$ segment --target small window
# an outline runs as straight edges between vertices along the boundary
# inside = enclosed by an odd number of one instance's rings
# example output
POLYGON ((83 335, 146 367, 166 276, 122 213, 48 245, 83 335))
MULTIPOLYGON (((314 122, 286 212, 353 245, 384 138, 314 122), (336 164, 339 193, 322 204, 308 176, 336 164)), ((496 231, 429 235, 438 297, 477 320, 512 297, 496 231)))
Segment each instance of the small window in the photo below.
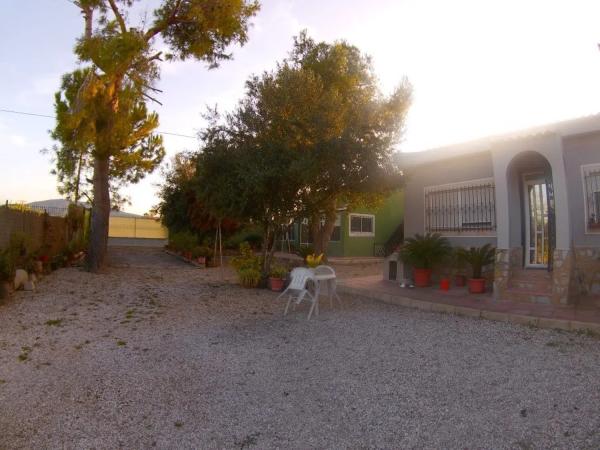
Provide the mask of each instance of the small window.
POLYGON ((373 215, 359 214, 350 214, 350 236, 374 236, 374 224, 375 218, 373 215))
POLYGON ((496 230, 495 203, 495 187, 492 179, 484 179, 429 187, 425 188, 425 231, 452 234, 458 234, 466 232, 490 232, 496 230))
POLYGON ((586 228, 586 232, 591 233, 600 233, 600 164, 582 166, 582 170, 584 193, 586 228))
POLYGON ((341 239, 341 216, 338 214, 336 218, 335 224, 331 235, 330 240, 332 242, 339 242, 341 239))

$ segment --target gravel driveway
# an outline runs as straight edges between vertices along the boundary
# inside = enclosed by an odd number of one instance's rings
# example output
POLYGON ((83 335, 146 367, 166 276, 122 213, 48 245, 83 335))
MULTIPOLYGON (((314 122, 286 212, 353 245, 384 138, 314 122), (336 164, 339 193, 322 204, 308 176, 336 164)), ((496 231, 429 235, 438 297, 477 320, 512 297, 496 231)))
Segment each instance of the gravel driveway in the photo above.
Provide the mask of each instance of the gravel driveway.
POLYGON ((516 448, 600 448, 600 340, 592 337, 408 309, 345 297, 345 309, 331 311, 325 303, 318 318, 307 322, 305 306, 285 319, 272 292, 242 289, 231 283, 231 273, 192 268, 152 249, 113 249, 113 266, 100 276, 65 268, 44 279, 36 293, 19 292, 15 299, 0 308, 0 448, 98 448, 356 448, 516 448))

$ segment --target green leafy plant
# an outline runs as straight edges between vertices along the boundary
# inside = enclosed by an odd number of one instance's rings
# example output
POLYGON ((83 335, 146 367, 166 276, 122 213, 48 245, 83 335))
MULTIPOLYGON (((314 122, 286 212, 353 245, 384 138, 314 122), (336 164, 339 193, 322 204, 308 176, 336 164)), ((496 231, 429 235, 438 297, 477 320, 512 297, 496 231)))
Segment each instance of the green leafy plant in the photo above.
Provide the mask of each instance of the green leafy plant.
POLYGON ((490 244, 486 244, 481 247, 472 247, 468 249, 464 248, 459 248, 456 250, 457 258, 462 261, 470 265, 472 269, 472 274, 474 279, 481 279, 483 268, 495 262, 495 248, 490 244))
POLYGON ((260 273, 261 262, 259 257, 255 255, 253 250, 247 242, 243 242, 239 247, 240 254, 231 260, 231 265, 235 268, 238 273, 241 271, 248 269, 252 269, 256 270, 260 273))
POLYGON ((287 268, 281 265, 275 265, 271 268, 270 277, 274 278, 285 279, 287 276, 288 271, 287 268))
POLYGON ((252 268, 245 268, 238 271, 238 275, 240 283, 243 287, 250 288, 255 288, 259 285, 261 278, 261 274, 260 270, 252 268))
POLYGON ((182 252, 186 251, 190 251, 198 246, 198 238, 195 234, 188 231, 183 232, 175 233, 170 237, 170 246, 173 250, 182 252))
POLYGON ((400 254, 402 260, 414 268, 423 269, 431 269, 436 265, 442 262, 451 252, 451 247, 447 239, 436 233, 428 233, 424 235, 416 234, 414 237, 406 239, 400 254))

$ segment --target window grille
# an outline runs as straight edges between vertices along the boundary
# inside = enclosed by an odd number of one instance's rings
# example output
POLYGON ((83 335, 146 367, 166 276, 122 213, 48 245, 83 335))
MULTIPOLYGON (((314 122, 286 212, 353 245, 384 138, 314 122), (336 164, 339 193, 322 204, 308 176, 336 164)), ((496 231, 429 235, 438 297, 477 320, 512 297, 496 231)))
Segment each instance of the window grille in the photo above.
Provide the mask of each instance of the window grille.
POLYGON ((600 165, 598 164, 593 165, 583 166, 584 196, 585 194, 585 207, 587 232, 600 233, 600 165))
POLYGON ((446 185, 425 188, 425 228, 427 232, 450 233, 481 232, 491 232, 496 230, 495 189, 493 181, 489 179, 446 185))

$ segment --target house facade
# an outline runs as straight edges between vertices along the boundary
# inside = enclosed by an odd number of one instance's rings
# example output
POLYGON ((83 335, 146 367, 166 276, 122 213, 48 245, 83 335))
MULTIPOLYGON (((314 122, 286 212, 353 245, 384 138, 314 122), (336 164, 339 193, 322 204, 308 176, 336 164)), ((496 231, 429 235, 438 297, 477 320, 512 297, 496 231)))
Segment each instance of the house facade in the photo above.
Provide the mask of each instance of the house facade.
POLYGON ((496 298, 563 305, 572 304, 582 298, 600 294, 600 115, 581 118, 471 142, 401 156, 408 177, 405 192, 405 236, 429 232, 443 234, 455 246, 479 246, 489 243, 496 247, 493 289, 496 298))
MULTIPOLYGON (((400 191, 389 196, 378 209, 362 208, 351 210, 345 208, 339 209, 336 223, 327 250, 327 255, 331 257, 361 257, 384 256, 385 247, 391 237, 399 231, 401 232, 404 213, 404 192, 400 191)), ((295 249, 312 244, 309 224, 307 220, 297 222, 290 226, 286 241, 280 243, 283 251, 287 250, 287 239, 289 239, 290 249, 295 249)))

